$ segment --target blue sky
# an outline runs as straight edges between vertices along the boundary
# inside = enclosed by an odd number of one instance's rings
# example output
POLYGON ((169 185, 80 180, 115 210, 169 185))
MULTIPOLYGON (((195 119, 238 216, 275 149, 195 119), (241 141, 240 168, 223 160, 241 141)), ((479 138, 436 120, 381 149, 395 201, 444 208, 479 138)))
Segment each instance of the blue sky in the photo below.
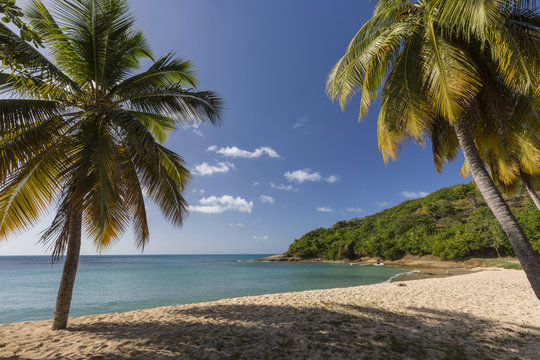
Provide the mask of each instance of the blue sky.
MULTIPOLYGON (((385 165, 377 148, 376 134, 377 102, 366 118, 358 124, 359 97, 354 98, 344 113, 325 94, 325 78, 332 66, 343 54, 348 43, 373 11, 374 2, 366 0, 315 1, 187 0, 130 0, 138 26, 144 30, 157 56, 172 51, 196 64, 201 90, 215 90, 224 100, 223 125, 217 128, 207 125, 180 128, 171 136, 166 145, 183 156, 194 175, 186 195, 192 209, 181 230, 166 223, 155 205, 148 201, 151 240, 145 250, 145 254, 182 253, 282 253, 292 241, 311 229, 330 226, 340 220, 372 214, 410 198, 422 196, 440 188, 468 181, 459 176, 462 158, 447 166, 441 175, 435 172, 429 146, 424 149, 413 143, 403 148, 398 161, 385 165)), ((46 249, 36 243, 39 233, 53 219, 50 215, 34 229, 0 244, 0 255, 23 254, 47 254, 46 249)), ((102 254, 134 254, 138 253, 129 233, 102 254)), ((82 254, 95 254, 91 240, 84 239, 82 254)))

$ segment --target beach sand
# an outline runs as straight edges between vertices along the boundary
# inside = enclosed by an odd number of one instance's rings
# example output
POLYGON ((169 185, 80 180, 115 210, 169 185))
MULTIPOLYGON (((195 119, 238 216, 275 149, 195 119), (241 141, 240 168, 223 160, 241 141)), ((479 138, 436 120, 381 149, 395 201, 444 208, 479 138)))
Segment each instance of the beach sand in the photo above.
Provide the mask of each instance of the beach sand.
POLYGON ((68 330, 54 332, 50 331, 51 321, 26 322, 0 325, 0 359, 214 359, 231 358, 254 359, 540 359, 540 302, 535 296, 522 270, 487 269, 467 275, 337 289, 309 291, 237 298, 197 304, 164 307, 114 314, 94 315, 70 319, 68 330))

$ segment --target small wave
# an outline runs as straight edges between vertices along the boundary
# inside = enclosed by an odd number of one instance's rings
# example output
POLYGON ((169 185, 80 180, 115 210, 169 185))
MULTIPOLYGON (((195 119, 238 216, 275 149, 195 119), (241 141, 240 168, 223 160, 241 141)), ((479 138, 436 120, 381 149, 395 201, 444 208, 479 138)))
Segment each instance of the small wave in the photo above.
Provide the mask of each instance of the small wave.
POLYGON ((411 271, 399 273, 391 277, 387 280, 386 279, 385 283, 389 283, 396 279, 397 278, 404 275, 412 274, 416 273, 420 273, 420 270, 413 270, 411 271))

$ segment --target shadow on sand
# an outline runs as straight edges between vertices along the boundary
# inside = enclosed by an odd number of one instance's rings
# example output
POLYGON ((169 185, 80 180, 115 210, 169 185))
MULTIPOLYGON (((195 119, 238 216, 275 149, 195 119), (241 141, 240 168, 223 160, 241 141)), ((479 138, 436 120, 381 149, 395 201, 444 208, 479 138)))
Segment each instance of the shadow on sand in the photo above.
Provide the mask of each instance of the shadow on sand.
MULTIPOLYGON (((325 308, 299 308, 287 306, 240 305, 213 305, 160 309, 160 318, 148 318, 140 322, 120 322, 102 321, 89 324, 79 324, 75 320, 69 330, 63 332, 62 341, 68 341, 71 335, 86 338, 103 339, 102 346, 93 349, 81 350, 71 358, 100 359, 220 359, 224 358, 249 359, 464 359, 528 359, 537 352, 540 329, 532 327, 505 328, 496 323, 473 317, 462 313, 438 311, 415 307, 412 314, 402 314, 369 307, 328 303, 325 308)), ((21 359, 15 356, 7 359, 21 359)))

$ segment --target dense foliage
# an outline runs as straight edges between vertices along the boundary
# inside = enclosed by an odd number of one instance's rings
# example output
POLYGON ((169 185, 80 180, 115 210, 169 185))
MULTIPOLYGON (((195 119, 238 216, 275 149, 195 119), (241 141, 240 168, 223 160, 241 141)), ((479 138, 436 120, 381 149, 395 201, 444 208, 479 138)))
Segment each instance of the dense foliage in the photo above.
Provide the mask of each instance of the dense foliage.
MULTIPOLYGON (((398 259, 407 254, 420 255, 432 254, 446 259, 457 259, 475 256, 513 255, 512 249, 505 234, 473 184, 462 184, 439 190, 423 198, 406 201, 394 207, 373 215, 339 222, 327 229, 320 228, 307 233, 291 244, 287 253, 304 258, 321 257, 332 259, 351 258, 361 256, 372 256, 390 259, 398 259)), ((529 199, 523 188, 518 188, 514 194, 507 199, 513 211, 536 251, 540 253, 540 212, 529 199)))

